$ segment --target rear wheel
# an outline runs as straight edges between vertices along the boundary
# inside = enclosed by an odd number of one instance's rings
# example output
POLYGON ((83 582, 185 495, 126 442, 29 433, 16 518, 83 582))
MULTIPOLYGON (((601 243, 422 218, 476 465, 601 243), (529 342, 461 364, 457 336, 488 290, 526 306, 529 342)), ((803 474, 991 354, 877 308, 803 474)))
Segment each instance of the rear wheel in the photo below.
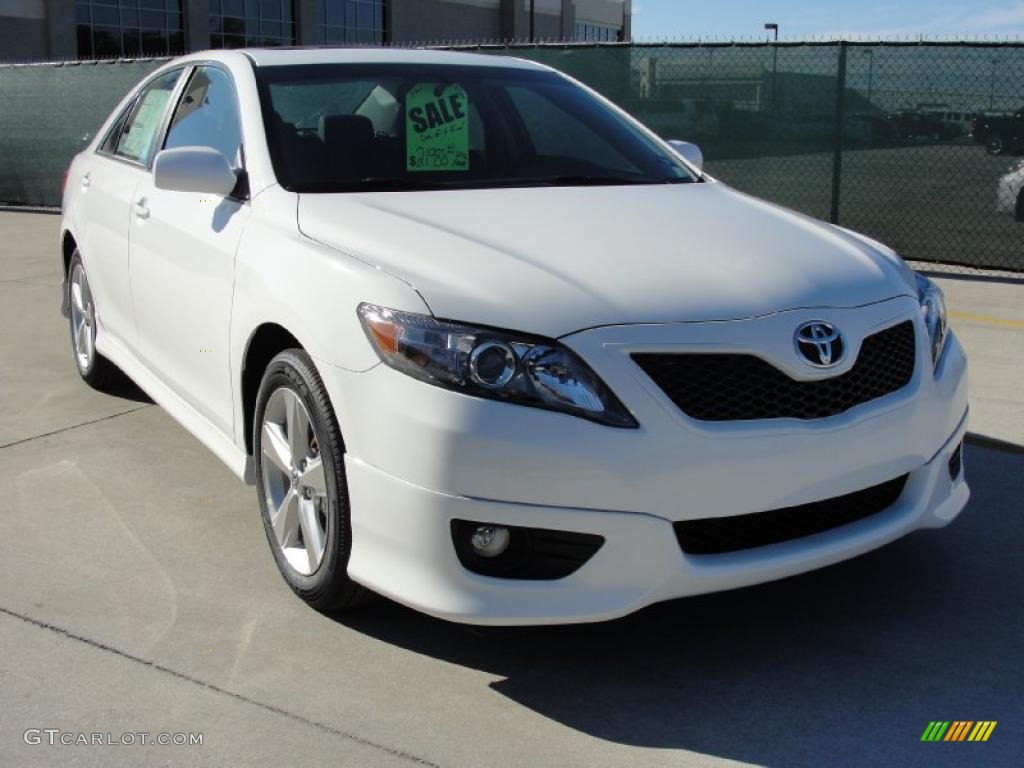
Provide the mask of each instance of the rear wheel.
POLYGON ((95 346, 97 331, 96 308, 80 253, 76 249, 71 257, 67 282, 70 332, 72 347, 77 368, 83 380, 91 386, 99 390, 107 389, 115 378, 116 368, 108 360, 98 353, 95 346))
POLYGON ((1005 150, 1003 139, 997 136, 993 136, 988 139, 986 143, 986 150, 989 155, 1002 155, 1005 150))
POLYGON ((312 607, 321 611, 351 608, 363 601, 367 591, 348 578, 347 568, 351 546, 351 528, 342 437, 326 390, 309 356, 298 348, 281 353, 269 363, 258 392, 254 422, 254 454, 260 507, 266 534, 279 569, 292 590, 312 607))

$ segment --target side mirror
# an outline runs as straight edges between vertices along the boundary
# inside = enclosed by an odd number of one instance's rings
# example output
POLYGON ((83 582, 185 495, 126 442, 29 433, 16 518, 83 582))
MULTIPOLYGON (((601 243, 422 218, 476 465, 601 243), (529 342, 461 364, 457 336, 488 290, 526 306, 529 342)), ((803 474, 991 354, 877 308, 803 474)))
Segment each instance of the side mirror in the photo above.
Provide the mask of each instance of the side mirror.
POLYGON ((208 147, 191 146, 162 150, 156 156, 153 169, 155 186, 160 189, 175 191, 191 192, 227 196, 233 191, 238 182, 238 178, 225 157, 217 151, 208 147))
POLYGON ((703 154, 701 150, 697 145, 690 142, 679 140, 669 140, 668 144, 682 157, 700 173, 703 169, 703 154))

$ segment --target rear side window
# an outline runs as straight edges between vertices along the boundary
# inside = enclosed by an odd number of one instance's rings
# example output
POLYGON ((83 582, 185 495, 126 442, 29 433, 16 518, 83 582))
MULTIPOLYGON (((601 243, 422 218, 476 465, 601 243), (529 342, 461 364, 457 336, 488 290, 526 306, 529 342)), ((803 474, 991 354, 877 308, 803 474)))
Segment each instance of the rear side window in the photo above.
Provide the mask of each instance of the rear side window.
POLYGON ((151 157, 162 121, 175 86, 181 74, 181 70, 173 70, 159 76, 143 89, 133 106, 117 141, 115 154, 126 159, 146 165, 151 157))
POLYGON ((124 108, 111 127, 99 148, 101 152, 112 154, 114 151, 122 129, 135 102, 131 102, 128 106, 124 108))
POLYGON ((236 165, 240 163, 239 153, 242 138, 240 120, 234 89, 231 81, 226 73, 215 67, 204 66, 197 69, 191 78, 176 108, 164 146, 166 149, 190 146, 210 147, 223 154, 230 164, 236 165))

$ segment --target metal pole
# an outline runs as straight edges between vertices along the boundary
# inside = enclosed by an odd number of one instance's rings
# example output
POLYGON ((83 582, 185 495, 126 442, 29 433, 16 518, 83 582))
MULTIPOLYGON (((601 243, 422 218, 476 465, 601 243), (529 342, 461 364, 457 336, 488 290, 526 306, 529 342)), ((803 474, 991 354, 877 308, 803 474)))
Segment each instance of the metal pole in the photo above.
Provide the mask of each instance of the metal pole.
POLYGON ((772 87, 772 115, 776 115, 777 107, 777 39, 776 43, 773 47, 772 87))
POLYGON ((867 99, 869 106, 871 105, 873 80, 873 50, 868 49, 864 52, 870 56, 869 65, 867 99))
POLYGON ((990 84, 990 96, 989 111, 994 111, 995 82, 996 84, 996 69, 999 62, 997 58, 991 58, 992 70, 990 84))
POLYGON ((529 31, 530 43, 535 42, 535 0, 530 0, 530 8, 529 31))
POLYGON ((779 26, 777 23, 767 23, 763 26, 766 30, 774 32, 774 40, 772 62, 771 108, 771 113, 774 118, 776 113, 777 99, 777 91, 776 87, 777 79, 777 49, 779 26))
POLYGON ((840 42, 839 47, 839 55, 837 69, 837 76, 833 157, 830 223, 839 224, 843 145, 843 131, 845 119, 845 100, 847 57, 847 47, 845 42, 840 42))

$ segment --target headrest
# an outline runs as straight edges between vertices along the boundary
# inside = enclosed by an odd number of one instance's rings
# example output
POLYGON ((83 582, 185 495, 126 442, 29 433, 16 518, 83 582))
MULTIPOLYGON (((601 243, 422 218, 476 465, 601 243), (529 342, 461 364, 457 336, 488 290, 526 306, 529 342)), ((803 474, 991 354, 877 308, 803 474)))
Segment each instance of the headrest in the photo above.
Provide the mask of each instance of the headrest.
POLYGON ((320 133, 326 146, 330 148, 346 147, 352 145, 367 145, 373 141, 375 134, 373 125, 369 118, 361 115, 332 115, 321 117, 320 133))

